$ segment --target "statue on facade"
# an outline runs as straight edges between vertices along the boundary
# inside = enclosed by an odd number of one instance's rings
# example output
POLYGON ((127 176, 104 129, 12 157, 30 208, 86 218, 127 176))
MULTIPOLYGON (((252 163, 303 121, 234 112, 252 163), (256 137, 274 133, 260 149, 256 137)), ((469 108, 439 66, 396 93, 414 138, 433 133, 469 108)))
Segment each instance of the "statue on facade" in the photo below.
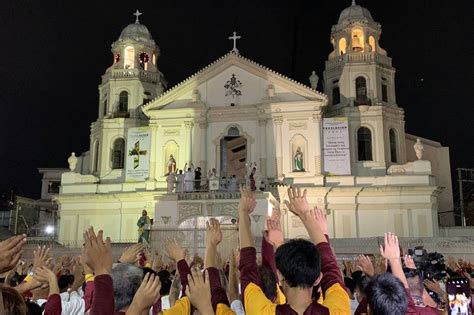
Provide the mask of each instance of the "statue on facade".
POLYGON ((310 85, 313 90, 317 90, 318 83, 319 79, 319 77, 314 70, 312 73, 310 77, 309 76, 310 85))
POLYGON ((420 139, 418 137, 417 140, 413 147, 415 151, 416 155, 419 161, 420 160, 421 160, 423 156, 424 148, 423 144, 422 144, 420 139))
POLYGON ((147 244, 149 243, 150 229, 151 225, 151 220, 147 214, 147 213, 146 209, 142 211, 142 215, 140 218, 137 223, 138 229, 139 238, 137 242, 147 244))
POLYGON ((171 173, 176 173, 176 162, 172 154, 171 154, 168 161, 167 166, 167 175, 171 173))
POLYGON ((298 147, 294 156, 294 171, 297 172, 304 172, 305 170, 303 164, 303 157, 304 157, 300 147, 298 147))
POLYGON ((72 152, 70 157, 69 157, 67 161, 69 165, 69 168, 71 172, 74 172, 75 169, 77 164, 78 159, 77 158, 75 154, 75 152, 72 152))
POLYGON ((176 182, 176 174, 174 172, 170 172, 167 176, 166 180, 167 184, 167 193, 172 193, 176 182))

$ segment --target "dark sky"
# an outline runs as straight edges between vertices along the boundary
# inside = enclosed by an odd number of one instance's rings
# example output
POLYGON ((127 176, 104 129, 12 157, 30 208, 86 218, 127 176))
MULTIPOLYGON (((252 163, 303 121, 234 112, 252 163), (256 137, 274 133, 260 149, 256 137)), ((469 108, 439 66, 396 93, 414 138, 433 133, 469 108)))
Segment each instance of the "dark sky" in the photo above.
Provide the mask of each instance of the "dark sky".
MULTIPOLYGON (((179 82, 229 51, 232 43, 226 38, 235 30, 244 38, 237 44, 242 55, 304 83, 314 68, 322 79, 325 61, 330 51, 329 37, 331 26, 336 23, 340 12, 350 4, 351 0, 265 1, 229 0, 225 1, 171 1, 167 0, 139 1, 110 1, 19 0, 3 2, 0 11, 0 109, 0 189, 15 187, 23 195, 38 198, 41 184, 37 167, 66 167, 66 160, 71 151, 80 152, 88 150, 90 123, 96 119, 100 77, 112 61, 110 46, 126 25, 134 21, 132 14, 137 8, 142 11, 141 22, 148 27, 162 52, 158 64, 171 86, 179 82)), ((474 122, 473 37, 472 1, 402 0, 398 1, 358 0, 358 4, 368 8, 376 21, 382 24, 383 31, 380 43, 389 53, 397 70, 397 102, 406 112, 406 131, 441 143, 450 147, 452 167, 474 167, 474 122)))

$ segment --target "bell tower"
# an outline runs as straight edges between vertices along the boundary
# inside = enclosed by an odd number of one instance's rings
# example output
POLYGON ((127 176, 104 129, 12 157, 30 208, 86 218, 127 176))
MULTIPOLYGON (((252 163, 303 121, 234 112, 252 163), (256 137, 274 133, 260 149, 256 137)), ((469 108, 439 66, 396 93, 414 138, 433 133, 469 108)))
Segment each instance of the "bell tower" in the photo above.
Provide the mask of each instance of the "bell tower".
POLYGON ((137 108, 141 105, 145 104, 162 93, 166 85, 162 74, 158 69, 157 63, 160 53, 159 49, 146 26, 139 23, 139 17, 141 14, 138 10, 134 14, 136 17, 135 23, 130 24, 124 28, 119 37, 112 45, 113 63, 106 71, 102 78, 102 82, 99 88, 100 99, 99 110, 99 118, 134 118, 138 117, 137 108))
POLYGON ((135 22, 125 27, 118 38, 112 45, 112 64, 105 72, 99 86, 99 95, 98 118, 91 126, 90 159, 90 172, 100 178, 113 179, 123 179, 123 175, 128 128, 147 126, 147 121, 141 113, 140 107, 160 95, 166 87, 166 82, 157 65, 160 52, 147 27, 139 22, 139 17, 142 13, 137 10, 134 14, 135 22))
POLYGON ((380 46, 381 25, 373 20, 371 13, 365 8, 356 4, 354 0, 350 6, 342 11, 337 24, 332 27, 331 34, 331 42, 334 49, 329 55, 324 71, 325 91, 329 97, 330 105, 351 106, 380 104, 385 105, 396 105, 394 77, 395 79, 395 70, 392 66, 392 60, 387 56, 387 52, 380 46))
POLYGON ((329 104, 327 108, 327 116, 332 117, 342 116, 349 117, 349 125, 351 148, 351 155, 353 175, 383 175, 391 164, 402 163, 406 161, 405 147, 404 112, 396 103, 395 84, 395 69, 392 65, 392 60, 380 45, 380 39, 382 31, 381 25, 374 20, 369 10, 359 5, 353 0, 351 5, 342 11, 337 24, 332 27, 330 38, 333 48, 325 64, 324 79, 324 89, 329 99, 329 104))

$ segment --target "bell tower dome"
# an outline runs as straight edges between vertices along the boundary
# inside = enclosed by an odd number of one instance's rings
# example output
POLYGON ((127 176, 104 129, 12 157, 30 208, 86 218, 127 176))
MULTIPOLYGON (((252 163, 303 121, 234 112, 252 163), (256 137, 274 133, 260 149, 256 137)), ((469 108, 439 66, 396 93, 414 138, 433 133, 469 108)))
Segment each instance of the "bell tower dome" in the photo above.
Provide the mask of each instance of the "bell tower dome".
POLYGON ((99 112, 99 118, 135 118, 139 116, 138 107, 148 102, 159 95, 164 91, 166 85, 165 80, 157 65, 157 61, 160 54, 160 50, 153 39, 146 25, 140 24, 139 17, 142 13, 137 10, 134 14, 136 18, 135 22, 125 27, 122 31, 119 37, 112 45, 113 63, 106 71, 102 78, 102 82, 99 88, 100 97, 99 112))
POLYGON ((395 78, 395 70, 392 66, 392 61, 385 50, 381 47, 379 41, 382 30, 380 24, 375 22, 369 10, 359 5, 353 0, 352 5, 344 9, 339 16, 338 23, 331 28, 331 41, 333 49, 326 62, 324 75, 325 91, 329 97, 331 105, 350 106, 383 104, 396 106, 394 76, 395 78))

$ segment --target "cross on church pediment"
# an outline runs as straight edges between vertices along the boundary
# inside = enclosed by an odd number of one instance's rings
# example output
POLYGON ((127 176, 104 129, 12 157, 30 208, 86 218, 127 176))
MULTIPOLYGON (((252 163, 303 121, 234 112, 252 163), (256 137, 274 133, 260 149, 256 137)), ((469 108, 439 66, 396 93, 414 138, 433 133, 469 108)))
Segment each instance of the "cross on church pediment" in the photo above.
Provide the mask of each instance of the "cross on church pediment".
POLYGON ((231 51, 237 54, 239 54, 239 52, 236 46, 237 42, 237 40, 242 38, 241 36, 237 36, 236 32, 234 30, 233 35, 234 36, 231 36, 227 39, 232 40, 233 40, 233 49, 231 51))

